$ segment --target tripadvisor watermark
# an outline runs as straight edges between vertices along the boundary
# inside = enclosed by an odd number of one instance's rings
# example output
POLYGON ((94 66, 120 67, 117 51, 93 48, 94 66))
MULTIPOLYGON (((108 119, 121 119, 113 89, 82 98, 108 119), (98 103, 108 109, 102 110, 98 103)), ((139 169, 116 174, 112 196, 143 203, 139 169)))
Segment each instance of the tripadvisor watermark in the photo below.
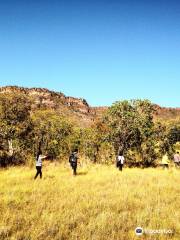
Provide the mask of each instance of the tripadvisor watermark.
POLYGON ((135 230, 135 232, 137 236, 148 235, 173 235, 174 233, 174 231, 170 229, 144 229, 141 227, 137 227, 135 230))

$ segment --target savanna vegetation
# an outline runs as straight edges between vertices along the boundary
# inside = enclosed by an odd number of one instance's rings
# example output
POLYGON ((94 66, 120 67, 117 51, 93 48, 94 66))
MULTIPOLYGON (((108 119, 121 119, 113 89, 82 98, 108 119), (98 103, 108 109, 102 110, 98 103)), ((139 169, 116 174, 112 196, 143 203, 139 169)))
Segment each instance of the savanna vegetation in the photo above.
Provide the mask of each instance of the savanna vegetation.
POLYGON ((84 159, 88 159, 94 163, 98 163, 111 164, 115 159, 118 152, 122 150, 126 158, 126 164, 129 166, 139 166, 146 167, 158 165, 158 161, 166 151, 171 158, 175 148, 179 149, 180 133, 180 121, 178 120, 171 122, 155 121, 153 117, 155 109, 153 104, 146 100, 141 100, 123 101, 114 103, 101 118, 95 118, 93 124, 85 128, 79 125, 70 117, 63 115, 58 111, 54 109, 49 109, 42 105, 32 109, 33 103, 31 98, 21 93, 5 93, 0 95, 0 165, 3 166, 24 164, 33 165, 37 151, 41 148, 44 154, 48 155, 49 160, 61 162, 68 159, 69 153, 75 148, 79 148, 79 153, 84 159))
POLYGON ((43 180, 32 181, 34 174, 34 170, 27 167, 12 167, 6 170, 0 170, 0 210, 1 214, 0 221, 0 240, 78 240, 134 240, 138 239, 149 240, 179 240, 180 234, 180 203, 179 199, 180 193, 180 181, 178 169, 173 168, 167 172, 161 169, 147 168, 143 169, 133 168, 127 168, 124 172, 120 172, 112 166, 93 164, 84 164, 79 168, 77 177, 72 177, 69 166, 51 163, 52 164, 45 163, 43 171, 43 180), (141 227, 148 230, 166 230, 167 234, 147 234, 140 237, 136 236, 135 231, 136 227, 141 227))
POLYGON ((23 94, 4 93, 0 95, 0 211, 1 215, 0 222, 0 240, 88 240, 132 240, 139 239, 135 233, 135 227, 141 227, 148 230, 170 230, 165 234, 144 234, 140 239, 147 240, 155 239, 162 240, 170 239, 179 240, 180 236, 180 203, 179 198, 180 192, 179 188, 180 182, 179 169, 171 168, 168 172, 156 167, 164 153, 168 153, 171 159, 174 151, 180 149, 180 123, 178 119, 171 121, 154 119, 154 105, 147 100, 138 100, 115 102, 102 117, 95 118, 93 124, 86 127, 80 125, 71 117, 67 116, 60 111, 43 106, 33 107, 33 99, 23 94), (43 164, 43 180, 33 181, 35 170, 31 167, 35 165, 36 154, 40 148, 48 157, 43 164), (78 168, 78 176, 73 178, 68 162, 68 156, 73 149, 78 149, 81 164, 78 168), (120 172, 113 166, 117 153, 123 151, 127 167, 125 171, 120 172))

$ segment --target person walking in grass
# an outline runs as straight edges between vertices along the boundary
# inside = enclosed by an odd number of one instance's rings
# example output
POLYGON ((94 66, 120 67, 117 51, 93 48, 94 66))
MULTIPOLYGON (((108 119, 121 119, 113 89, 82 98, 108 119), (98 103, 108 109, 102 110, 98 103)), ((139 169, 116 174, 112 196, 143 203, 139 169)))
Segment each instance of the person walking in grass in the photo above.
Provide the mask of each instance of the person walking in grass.
POLYGON ((34 178, 35 180, 38 176, 39 174, 41 179, 42 177, 42 160, 46 158, 48 156, 43 156, 42 153, 42 151, 40 150, 37 155, 36 160, 36 172, 37 170, 35 177, 34 178))
POLYGON ((72 152, 69 158, 69 162, 71 166, 73 171, 73 175, 76 176, 77 174, 77 170, 78 158, 77 153, 78 155, 78 151, 76 148, 76 150, 72 152))
POLYGON ((162 165, 164 169, 168 169, 169 167, 169 165, 170 161, 167 153, 163 155, 162 160, 162 165))
POLYGON ((176 167, 179 168, 180 166, 180 155, 178 151, 177 152, 174 156, 174 162, 176 167))
POLYGON ((123 169, 125 159, 122 152, 121 151, 118 155, 117 160, 117 169, 118 167, 121 172, 123 169))

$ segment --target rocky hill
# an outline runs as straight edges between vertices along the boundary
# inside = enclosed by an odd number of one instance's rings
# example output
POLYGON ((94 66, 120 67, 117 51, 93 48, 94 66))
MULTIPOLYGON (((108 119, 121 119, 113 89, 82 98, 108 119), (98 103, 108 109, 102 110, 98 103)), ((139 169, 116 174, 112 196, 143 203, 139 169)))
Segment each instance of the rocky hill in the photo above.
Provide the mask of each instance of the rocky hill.
POLYGON ((168 121, 172 121, 178 119, 180 120, 180 108, 169 108, 161 107, 157 105, 154 105, 154 107, 156 111, 154 118, 159 120, 168 121))
MULTIPOLYGON (((85 99, 66 96, 60 92, 56 92, 43 88, 28 88, 13 86, 8 86, 6 87, 0 87, 0 94, 4 93, 8 93, 10 94, 15 93, 20 94, 24 94, 29 97, 32 101, 32 109, 44 108, 47 109, 53 109, 66 116, 75 120, 79 125, 84 127, 88 126, 93 123, 94 120, 102 115, 109 107, 91 107, 85 99)), ((165 120, 172 120, 180 117, 180 108, 163 108, 157 105, 155 105, 156 112, 155 119, 165 120)))
POLYGON ((106 108, 96 108, 90 107, 86 100, 81 98, 77 98, 66 96, 63 93, 59 92, 50 91, 50 90, 43 88, 28 88, 13 86, 8 86, 6 87, 0 87, 0 94, 6 93, 7 94, 25 94, 32 102, 32 110, 39 109, 39 108, 44 109, 53 109, 60 113, 61 114, 73 119, 80 125, 85 127, 90 125, 94 120, 97 117, 102 114, 103 110, 108 109, 106 108))

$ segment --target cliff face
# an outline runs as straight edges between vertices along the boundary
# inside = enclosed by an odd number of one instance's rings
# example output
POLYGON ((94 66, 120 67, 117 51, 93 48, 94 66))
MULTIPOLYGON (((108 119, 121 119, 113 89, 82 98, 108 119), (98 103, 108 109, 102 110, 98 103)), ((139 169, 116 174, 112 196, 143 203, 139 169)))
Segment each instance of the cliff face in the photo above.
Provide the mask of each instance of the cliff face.
MULTIPOLYGON (((93 123, 96 118, 100 117, 107 111, 108 107, 93 107, 89 106, 89 105, 85 99, 79 98, 69 97, 60 92, 56 92, 43 88, 26 88, 14 86, 9 86, 5 87, 0 87, 0 93, 10 93, 8 94, 15 93, 24 94, 29 97, 32 101, 32 109, 34 110, 39 108, 52 109, 56 110, 60 113, 76 120, 79 125, 86 127, 93 123)), ((155 119, 171 120, 180 117, 180 108, 163 108, 155 104, 156 113, 155 114, 155 119)))
POLYGON ((6 93, 9 94, 24 94, 31 99, 32 103, 32 110, 34 110, 40 108, 49 109, 53 109, 64 115, 67 115, 68 117, 72 117, 82 126, 87 126, 91 124, 94 120, 96 117, 96 112, 95 108, 91 108, 85 99, 79 98, 69 97, 60 92, 56 92, 43 88, 26 88, 14 86, 8 86, 6 87, 0 87, 0 94, 6 93))
POLYGON ((82 113, 89 113, 90 111, 90 107, 86 101, 86 100, 80 98, 66 97, 63 93, 51 91, 47 89, 43 88, 27 88, 12 86, 9 86, 5 87, 1 87, 0 89, 0 93, 20 93, 24 94, 32 99, 33 99, 35 105, 41 104, 49 108, 53 108, 55 109, 59 107, 59 105, 65 105, 69 107, 70 108, 76 108, 76 110, 82 113))

